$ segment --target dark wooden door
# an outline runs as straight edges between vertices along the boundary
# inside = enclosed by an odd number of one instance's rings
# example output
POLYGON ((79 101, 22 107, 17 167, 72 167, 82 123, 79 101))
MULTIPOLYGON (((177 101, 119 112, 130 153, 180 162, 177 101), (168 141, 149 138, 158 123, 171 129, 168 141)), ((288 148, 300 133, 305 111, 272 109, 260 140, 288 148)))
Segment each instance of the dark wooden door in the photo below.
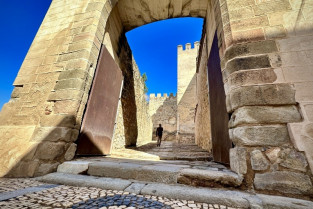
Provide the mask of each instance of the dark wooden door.
POLYGON ((213 157, 214 161, 219 162, 225 164, 229 164, 229 149, 231 148, 232 144, 229 138, 228 125, 229 118, 227 113, 226 106, 226 99, 221 69, 220 62, 218 43, 217 35, 215 32, 215 35, 212 46, 208 62, 208 68, 209 88, 210 110, 211 124, 211 128, 213 151, 213 157))
POLYGON ((77 155, 105 155, 110 154, 111 148, 111 144, 114 131, 119 99, 120 97, 123 79, 122 72, 104 45, 102 45, 97 67, 96 69, 95 76, 92 87, 84 116, 81 130, 77 145, 77 155))

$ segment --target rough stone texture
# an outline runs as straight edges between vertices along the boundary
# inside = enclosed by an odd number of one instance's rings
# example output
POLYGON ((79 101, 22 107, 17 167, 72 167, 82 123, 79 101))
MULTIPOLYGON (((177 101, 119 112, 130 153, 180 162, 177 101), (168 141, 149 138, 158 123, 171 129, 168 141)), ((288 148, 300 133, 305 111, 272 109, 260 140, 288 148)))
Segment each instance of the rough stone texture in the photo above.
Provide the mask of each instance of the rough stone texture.
POLYGON ((247 86, 241 87, 233 90, 227 95, 227 99, 229 103, 228 110, 231 111, 243 106, 260 105, 284 105, 288 104, 292 105, 296 103, 294 95, 295 95, 295 91, 290 84, 273 84, 271 85, 247 86))
POLYGON ((76 174, 86 173, 89 167, 90 162, 76 161, 72 161, 70 162, 65 162, 62 164, 58 166, 57 172, 63 173, 76 174))
POLYGON ((312 184, 309 176, 299 173, 284 171, 277 171, 277 172, 258 174, 255 175, 254 184, 256 189, 259 190, 275 190, 283 193, 300 194, 312 194, 312 184))
POLYGON ((246 154, 246 149, 242 147, 237 147, 230 149, 230 164, 231 170, 232 170, 238 174, 243 175, 247 173, 247 169, 246 154))
POLYGON ((230 137, 233 142, 237 145, 254 146, 278 146, 289 143, 289 136, 288 131, 286 126, 276 125, 272 125, 274 126, 247 126, 239 127, 232 129, 230 129, 230 137))
POLYGON ((75 156, 76 151, 77 147, 77 145, 73 143, 72 143, 67 150, 64 156, 64 159, 67 161, 72 160, 75 156))
POLYGON ((208 80, 207 65, 208 53, 206 48, 207 44, 205 36, 202 46, 202 51, 198 53, 202 53, 201 58, 200 55, 198 59, 197 85, 197 101, 195 121, 195 141, 197 145, 210 152, 212 151, 211 126, 210 128, 211 121, 210 114, 210 108, 209 93, 208 80))
POLYGON ((259 171, 266 170, 269 166, 269 164, 267 160, 264 156, 260 150, 255 150, 251 152, 251 165, 253 170, 257 170, 259 171))
POLYGON ((183 46, 178 46, 178 59, 177 80, 178 78, 177 87, 177 113, 178 141, 182 143, 195 143, 195 119, 196 97, 196 59, 198 54, 199 46, 199 42, 195 42, 193 49, 191 44, 186 44, 185 49, 183 49, 183 46))
MULTIPOLYGON (((235 88, 226 88, 228 110, 230 114, 238 108, 246 106, 282 106, 299 104, 304 120, 298 124, 291 124, 287 121, 292 140, 297 149, 304 152, 312 170, 313 166, 312 152, 313 148, 312 135, 305 126, 311 124, 313 76, 311 72, 312 60, 312 1, 269 0, 265 1, 241 0, 209 1, 203 0, 181 1, 128 1, 124 0, 95 2, 88 0, 71 2, 71 10, 68 9, 69 1, 53 0, 48 12, 31 46, 15 81, 11 100, 4 106, 0 114, 1 163, 1 176, 13 171, 18 175, 34 175, 38 166, 46 161, 64 161, 65 149, 61 155, 49 151, 50 156, 44 156, 44 160, 39 161, 36 156, 42 156, 42 147, 54 142, 46 142, 37 138, 35 143, 32 139, 35 128, 48 127, 67 127, 79 130, 93 77, 102 41, 106 37, 105 42, 116 61, 121 67, 126 65, 119 58, 125 58, 123 38, 124 33, 141 25, 168 18, 189 16, 206 18, 204 30, 207 34, 208 54, 215 31, 219 40, 220 56, 224 57, 227 49, 234 48, 234 53, 223 62, 222 69, 226 77, 231 78, 234 72, 262 70, 268 72, 269 78, 261 77, 255 83, 255 78, 263 73, 256 73, 252 76, 245 76, 245 80, 235 88), (70 108, 61 113, 59 108, 66 103, 70 108), (84 73, 65 73, 73 70, 80 70, 84 73), (116 24, 112 24, 107 19, 113 20, 116 24), (260 67, 266 67, 267 71, 260 67)), ((288 132, 275 125, 270 127, 266 124, 265 126, 242 127, 234 129, 234 140, 248 146, 280 146, 289 140, 288 132)), ((124 134, 134 136, 125 144, 134 146, 138 133, 132 126, 124 126, 124 134)), ((126 115, 125 120, 137 121, 132 115, 126 115)), ((129 106, 135 106, 136 102, 134 99, 129 106)), ((61 142, 56 141, 55 145, 61 142)))
POLYGON ((188 184, 186 180, 186 178, 190 180, 192 185, 194 180, 199 181, 204 184, 207 182, 210 183, 216 183, 229 186, 235 186, 233 187, 239 186, 241 185, 243 178, 232 172, 218 171, 210 170, 192 169, 188 169, 188 168, 180 171, 180 175, 178 177, 178 183, 188 184))
POLYGON ((304 154, 300 153, 293 149, 284 149, 280 151, 279 156, 281 160, 280 165, 284 167, 301 171, 305 172, 307 169, 308 164, 304 154))
POLYGON ((276 163, 279 157, 279 153, 281 150, 282 149, 275 147, 277 148, 271 148, 266 150, 265 153, 268 158, 269 159, 271 163, 276 163))
POLYGON ((271 107, 269 106, 254 106, 252 107, 243 107, 238 109, 233 113, 231 118, 229 124, 230 127, 234 127, 245 124, 278 124, 294 122, 298 122, 301 120, 301 116, 296 106, 271 107))
POLYGON ((166 93, 162 96, 161 97, 159 93, 157 97, 155 94, 150 94, 149 105, 149 112, 152 119, 153 127, 152 138, 155 139, 155 136, 156 128, 160 125, 158 124, 162 124, 163 130, 163 135, 162 140, 169 141, 171 141, 176 140, 177 128, 177 97, 172 95, 171 93, 169 97, 166 93))

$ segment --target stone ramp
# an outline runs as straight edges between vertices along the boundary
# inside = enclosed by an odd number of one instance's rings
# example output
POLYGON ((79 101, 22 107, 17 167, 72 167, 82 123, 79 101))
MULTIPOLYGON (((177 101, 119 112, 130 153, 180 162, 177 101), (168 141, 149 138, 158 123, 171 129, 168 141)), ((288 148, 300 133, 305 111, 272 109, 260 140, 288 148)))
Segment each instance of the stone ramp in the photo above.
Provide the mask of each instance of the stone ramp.
POLYGON ((233 191, 222 189, 198 188, 181 185, 169 185, 157 183, 138 182, 129 180, 125 180, 117 178, 107 178, 73 174, 57 173, 53 173, 39 178, 37 180, 52 184, 63 184, 71 186, 86 187, 95 187, 108 190, 115 190, 128 192, 143 195, 164 196, 168 198, 179 199, 201 202, 210 204, 213 203, 225 205, 230 208, 253 208, 258 209, 265 208, 288 209, 313 209, 313 202, 298 199, 258 194, 252 194, 245 192, 237 191, 233 191))
POLYGON ((160 148, 156 146, 156 142, 152 142, 138 147, 130 148, 126 148, 115 150, 112 153, 111 157, 118 158, 138 159, 153 160, 177 160, 200 161, 212 161, 212 155, 207 151, 201 148, 194 144, 182 144, 172 141, 163 141, 160 148))
POLYGON ((117 178, 129 180, 134 180, 148 182, 153 182, 169 184, 182 184, 209 187, 221 187, 225 186, 230 187, 239 187, 242 182, 242 178, 235 173, 229 170, 224 166, 213 162, 199 161, 146 161, 123 159, 108 158, 106 159, 90 161, 86 159, 82 161, 72 161, 61 164, 58 168, 58 173, 84 174, 91 176, 113 178, 117 178))

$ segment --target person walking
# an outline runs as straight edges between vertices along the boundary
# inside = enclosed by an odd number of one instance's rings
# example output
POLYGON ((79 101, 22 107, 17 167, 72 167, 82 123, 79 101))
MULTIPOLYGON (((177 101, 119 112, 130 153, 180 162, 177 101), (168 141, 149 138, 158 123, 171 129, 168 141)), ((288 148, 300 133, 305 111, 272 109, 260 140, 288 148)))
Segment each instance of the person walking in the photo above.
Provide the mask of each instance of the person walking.
POLYGON ((156 137, 158 137, 157 142, 157 146, 160 147, 163 133, 163 128, 161 124, 159 124, 159 126, 156 130, 156 137))

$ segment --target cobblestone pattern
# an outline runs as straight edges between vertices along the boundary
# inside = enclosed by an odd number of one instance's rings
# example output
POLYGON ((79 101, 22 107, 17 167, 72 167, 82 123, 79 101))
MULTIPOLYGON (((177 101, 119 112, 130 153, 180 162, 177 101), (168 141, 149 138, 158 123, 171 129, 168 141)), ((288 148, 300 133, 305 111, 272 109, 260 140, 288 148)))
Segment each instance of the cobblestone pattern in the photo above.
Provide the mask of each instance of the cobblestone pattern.
MULTIPOLYGON (((43 209, 62 208, 77 208, 94 209, 99 208, 103 209, 132 208, 177 208, 186 209, 190 208, 208 209, 235 209, 221 205, 215 204, 197 203, 192 201, 169 199, 165 197, 152 196, 148 195, 137 195, 126 192, 118 191, 106 190, 90 187, 89 188, 85 187, 60 186, 55 188, 49 189, 39 192, 28 194, 0 202, 0 209, 18 209, 39 208, 43 209)), ((26 179, 23 181, 19 179, 11 179, 7 181, 12 183, 12 188, 17 188, 14 186, 20 183, 23 185, 32 184, 32 186, 39 183, 35 181, 26 179)), ((0 179, 1 183, 4 179, 0 179)), ((3 191, 1 186, 1 191, 3 191)))
POLYGON ((4 178, 0 178, 0 193, 7 192, 15 191, 16 190, 23 189, 29 187, 33 187, 38 186, 44 184, 42 183, 37 181, 26 179, 14 179, 4 178))

